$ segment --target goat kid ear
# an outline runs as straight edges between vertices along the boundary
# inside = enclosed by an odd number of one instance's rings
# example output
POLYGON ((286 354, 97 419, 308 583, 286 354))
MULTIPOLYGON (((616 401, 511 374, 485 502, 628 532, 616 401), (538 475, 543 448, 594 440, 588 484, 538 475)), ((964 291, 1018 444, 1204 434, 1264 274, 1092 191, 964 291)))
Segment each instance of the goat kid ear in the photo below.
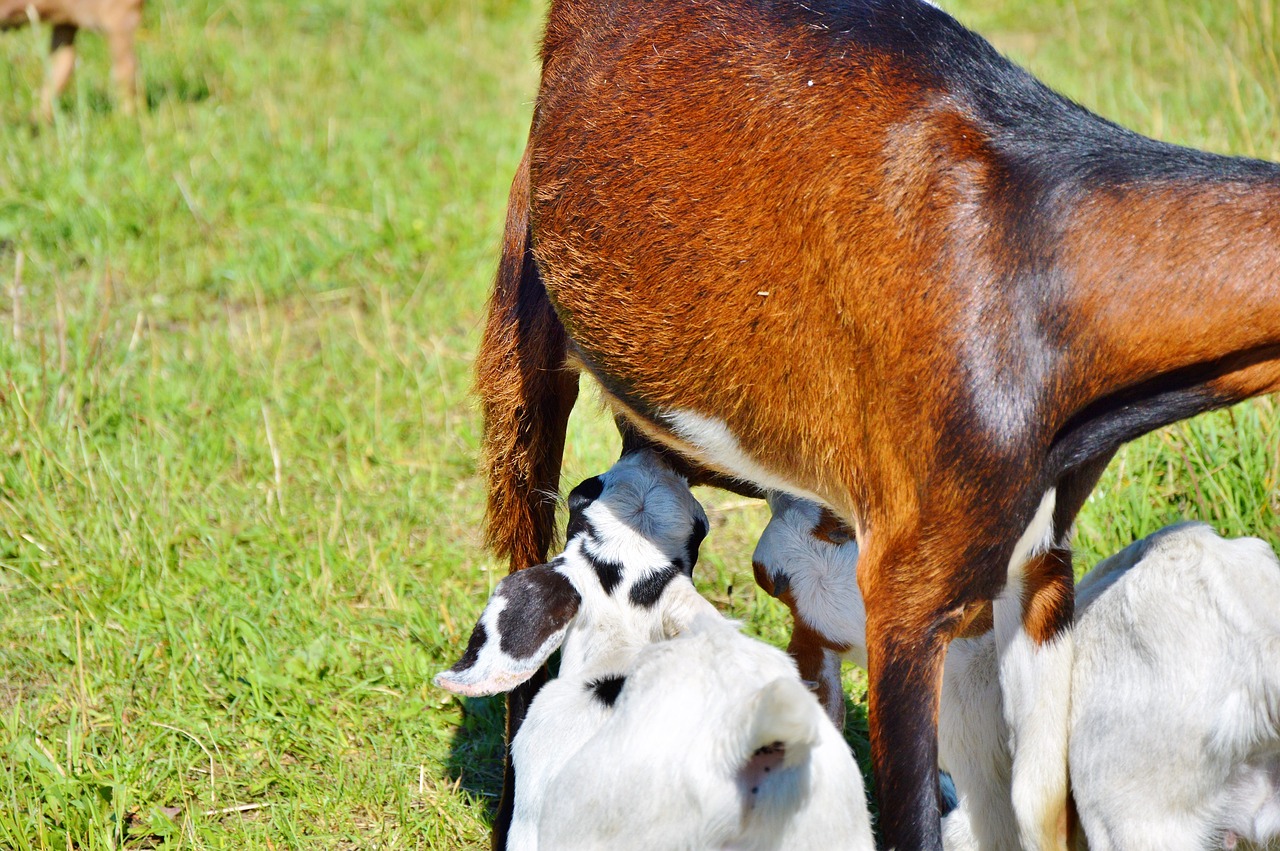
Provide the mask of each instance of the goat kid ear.
POLYGON ((475 697, 510 691, 531 677, 561 644, 581 601, 579 593, 553 563, 528 568, 509 575, 500 581, 474 628, 463 656, 453 667, 435 676, 434 684, 456 694, 475 697))
POLYGON ((800 681, 791 677, 779 677, 765 685, 748 704, 749 734, 743 774, 755 785, 774 769, 793 767, 804 762, 819 740, 819 723, 826 723, 819 713, 814 711, 814 698, 800 681))
POLYGON ((695 625, 704 618, 715 624, 723 623, 724 618, 706 598, 701 595, 687 578, 676 576, 664 591, 661 599, 663 631, 669 638, 693 631, 697 631, 695 625))

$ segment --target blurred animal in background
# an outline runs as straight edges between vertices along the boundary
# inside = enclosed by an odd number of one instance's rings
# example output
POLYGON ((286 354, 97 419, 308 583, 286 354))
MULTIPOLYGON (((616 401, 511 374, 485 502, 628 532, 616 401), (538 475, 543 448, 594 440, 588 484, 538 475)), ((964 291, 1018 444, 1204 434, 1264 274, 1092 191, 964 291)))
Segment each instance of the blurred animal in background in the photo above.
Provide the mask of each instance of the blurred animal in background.
POLYGON ((41 94, 41 114, 46 121, 51 120, 54 100, 64 91, 70 80, 75 64, 75 37, 80 28, 102 32, 107 39, 112 61, 112 73, 122 109, 127 113, 134 112, 137 95, 137 62, 135 50, 135 34, 141 19, 143 0, 0 0, 0 29, 12 29, 40 22, 52 24, 50 68, 41 94))
POLYGON ((512 850, 613 848, 855 849, 869 851, 873 846, 861 777, 848 748, 783 653, 743 634, 696 591, 690 578, 707 525, 705 514, 682 478, 650 451, 626 455, 605 474, 586 480, 570 493, 567 545, 557 558, 503 578, 487 603, 460 662, 435 678, 439 686, 470 697, 509 691, 532 676, 558 647, 562 651, 558 676, 539 690, 511 747, 515 773, 514 806, 506 847, 512 850))

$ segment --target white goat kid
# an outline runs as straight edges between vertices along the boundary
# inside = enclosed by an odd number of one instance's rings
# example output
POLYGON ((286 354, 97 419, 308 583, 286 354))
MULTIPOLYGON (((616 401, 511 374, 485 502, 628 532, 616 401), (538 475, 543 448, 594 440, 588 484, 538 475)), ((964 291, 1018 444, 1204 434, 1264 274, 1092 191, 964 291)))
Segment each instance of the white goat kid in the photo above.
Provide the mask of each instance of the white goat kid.
POLYGON ((799 679, 794 664, 783 652, 741 634, 735 625, 718 617, 699 618, 687 635, 643 649, 627 676, 613 715, 556 776, 554 793, 546 801, 540 838, 542 847, 575 851, 593 849, 733 849, 737 851, 828 851, 832 849, 871 851, 874 847, 861 776, 845 742, 799 679))
MULTIPOLYGON (((1224 540, 1203 524, 1183 524, 1154 533, 1098 565, 1078 586, 1074 673, 1071 684, 1070 772, 1082 825, 1094 850, 1233 848, 1238 839, 1280 848, 1280 600, 1280 564, 1266 544, 1256 539, 1224 540)), ((939 761, 953 776, 962 805, 944 820, 944 843, 949 850, 1018 848, 1018 837, 1011 799, 1012 758, 1004 719, 995 634, 953 640, 945 665, 939 723, 939 761)), ((777 495, 770 500, 774 513, 753 558, 760 585, 791 606, 811 661, 798 660, 801 668, 830 665, 842 655, 860 663, 866 658, 860 623, 862 600, 854 582, 858 547, 840 532, 833 533, 830 513, 810 502, 777 495), (843 622, 833 621, 832 612, 844 612, 843 622)))
POLYGON ((1256 538, 1224 540, 1205 524, 1188 523, 1161 530, 1102 562, 1079 585, 1069 753, 1072 783, 1081 822, 1093 851, 1234 848, 1240 840, 1280 849, 1280 563, 1269 546, 1256 538))
POLYGON ((822 847, 872 848, 860 776, 844 744, 783 654, 737 633, 693 587, 690 577, 708 522, 684 480, 650 452, 626 455, 609 472, 580 484, 569 496, 570 517, 565 551, 551 562, 503 578, 481 616, 462 659, 435 681, 453 692, 475 696, 510 690, 531 676, 558 646, 563 648, 559 676, 539 691, 511 748, 516 776, 514 815, 508 839, 510 851, 593 847, 663 849, 822 847), (693 636, 672 643, 665 640, 692 630, 693 636))

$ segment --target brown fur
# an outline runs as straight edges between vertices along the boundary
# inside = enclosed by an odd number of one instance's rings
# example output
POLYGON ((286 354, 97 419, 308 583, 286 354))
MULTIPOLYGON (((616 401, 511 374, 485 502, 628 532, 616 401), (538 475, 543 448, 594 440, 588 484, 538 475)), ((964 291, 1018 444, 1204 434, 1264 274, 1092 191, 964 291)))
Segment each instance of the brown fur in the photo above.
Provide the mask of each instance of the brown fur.
POLYGON ((843 688, 839 681, 840 657, 825 646, 824 637, 799 618, 795 617, 792 636, 786 652, 796 661, 797 668, 802 679, 815 684, 815 693, 821 705, 838 728, 843 730, 845 706, 843 688))
POLYGON ((961 624, 954 637, 968 639, 980 637, 994 629, 994 619, 992 603, 988 600, 976 603, 971 603, 965 609, 961 624))
POLYGON ((1074 579, 1070 549, 1053 548, 1032 558, 1024 568, 1025 581, 1022 598, 1022 619, 1024 631, 1039 645, 1057 637, 1072 624, 1074 614, 1074 579))
POLYGON ((52 118, 53 102, 66 88, 75 64, 74 38, 79 28, 91 29, 106 34, 112 60, 112 73, 123 109, 130 113, 136 108, 137 92, 137 60, 134 46, 135 34, 141 20, 143 0, 0 0, 0 29, 24 26, 31 22, 32 13, 37 21, 53 24, 50 70, 41 96, 41 111, 46 121, 52 118))
MULTIPOLYGON (((747 457, 795 490, 815 495, 858 530, 867 625, 873 751, 885 841, 900 848, 938 847, 932 768, 941 656, 963 617, 1000 592, 1015 544, 1049 487, 1072 492, 1053 518, 1061 537, 1114 448, 1146 429, 1280 387, 1280 172, 1273 167, 1174 151, 1105 125, 1011 72, 935 10, 898 0, 859 4, 761 4, 735 0, 555 0, 543 48, 543 78, 512 216, 530 227, 511 229, 481 358, 480 389, 486 400, 491 534, 501 552, 538 550, 550 515, 537 509, 564 440, 559 422, 572 399, 558 359, 563 352, 602 383, 609 403, 643 435, 729 477, 742 477, 673 431, 666 412, 689 410, 723 423, 747 457), (509 332, 511 296, 502 291, 522 256, 520 280, 545 286, 545 297, 523 314, 539 334, 509 332), (831 17, 847 7, 866 15, 843 29, 831 17), (1032 138, 1051 119, 1064 130, 1032 138), (901 32, 907 14, 926 31, 901 32)), ((1069 595, 1047 574, 1024 608, 1039 636, 1070 620, 1069 595)))
POLYGON ((565 367, 566 335, 550 304, 529 294, 540 292, 541 284, 528 247, 529 170, 527 152, 512 184, 501 258, 482 342, 476 361, 476 387, 485 424, 482 464, 488 486, 487 527, 488 543, 499 556, 508 558, 510 572, 544 562, 555 539, 554 519, 567 421, 577 395, 577 374, 565 367))

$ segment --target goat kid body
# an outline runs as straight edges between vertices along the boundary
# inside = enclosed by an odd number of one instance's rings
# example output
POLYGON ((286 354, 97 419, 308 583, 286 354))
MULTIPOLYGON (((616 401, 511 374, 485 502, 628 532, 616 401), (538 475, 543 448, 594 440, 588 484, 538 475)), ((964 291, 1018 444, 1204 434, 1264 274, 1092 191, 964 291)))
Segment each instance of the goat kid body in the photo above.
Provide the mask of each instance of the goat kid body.
POLYGON ((524 162, 513 186, 502 263, 477 368, 485 413, 491 542, 519 568, 539 560, 552 531, 543 494, 552 489, 577 381, 562 359, 597 378, 615 409, 646 436, 722 474, 823 502, 854 527, 862 547, 873 752, 885 842, 900 849, 938 848, 934 716, 945 648, 966 608, 994 599, 1012 574, 1025 603, 1002 653, 1017 738, 1036 743, 1054 791, 1040 802, 1015 793, 1025 847, 1061 846, 1066 787, 1066 705, 1034 696, 1061 679, 1072 590, 1065 533, 1100 471, 1119 444, 1163 424, 1272 390, 1280 377, 1280 171, 1272 164, 1213 156, 1152 141, 1111 124, 1053 93, 924 0, 817 0, 805 4, 748 0, 555 0, 548 16, 541 85, 524 162))
POLYGON ((66 89, 75 65, 74 39, 78 30, 82 28, 100 31, 106 35, 112 60, 112 74, 124 109, 130 113, 134 108, 136 99, 137 62, 134 44, 136 31, 141 19, 143 0, 0 0, 0 30, 32 24, 32 18, 52 25, 51 59, 49 72, 41 95, 42 116, 47 120, 52 119, 53 101, 66 89))
POLYGON ((871 851, 872 841, 861 778, 845 743, 799 680, 792 662, 778 651, 741 635, 695 590, 689 577, 707 527, 705 515, 682 478, 649 452, 630 453, 606 473, 577 486, 569 497, 570 519, 565 552, 551 562, 503 579, 485 608, 460 663, 437 677, 438 684, 459 694, 478 695, 510 690, 529 678, 558 646, 562 651, 559 675, 538 691, 510 748, 516 777, 507 847, 524 851, 538 849, 809 849, 844 848, 871 851))
POLYGON ((1240 840, 1270 848, 1280 848, 1280 563, 1267 543, 1254 538, 1223 540, 1203 524, 1186 524, 1159 531, 1104 561, 1081 582, 1072 700, 1071 779, 1082 825, 1093 851, 1190 851, 1235 847, 1240 840))
POLYGON ((665 849, 759 851, 871 851, 874 847, 861 777, 846 743, 797 676, 794 663, 776 649, 742 635, 734 624, 717 617, 697 620, 685 635, 643 649, 628 672, 614 712, 556 776, 553 795, 546 801, 541 847, 579 851, 602 849, 665 849))

